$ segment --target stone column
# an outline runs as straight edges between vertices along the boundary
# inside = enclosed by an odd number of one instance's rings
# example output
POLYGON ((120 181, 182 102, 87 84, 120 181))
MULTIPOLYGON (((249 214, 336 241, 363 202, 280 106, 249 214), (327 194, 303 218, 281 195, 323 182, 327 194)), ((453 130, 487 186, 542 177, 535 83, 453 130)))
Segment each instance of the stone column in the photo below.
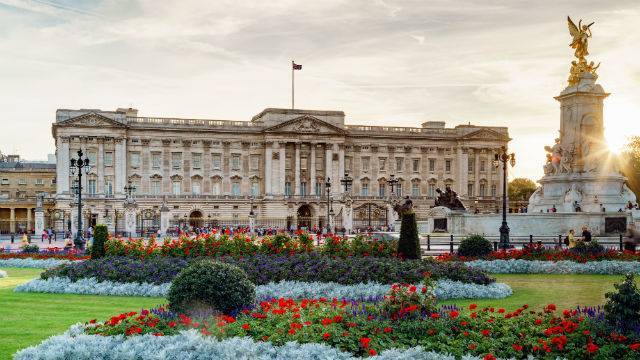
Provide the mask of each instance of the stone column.
MULTIPOLYGON (((35 239, 39 239, 42 235, 44 230, 44 210, 42 206, 38 206, 35 210, 35 214, 34 229, 35 239)), ((37 204, 40 205, 42 204, 37 204)))
POLYGON ((100 138, 96 141, 98 141, 98 151, 96 155, 96 164, 97 182, 96 187, 97 185, 96 194, 105 194, 104 187, 104 160, 103 155, 104 157, 104 139, 100 138))
POLYGON ((56 190, 57 194, 69 193, 70 188, 69 183, 70 176, 69 175, 70 160, 69 147, 69 138, 63 137, 58 137, 57 142, 58 147, 57 150, 57 154, 56 158, 57 162, 56 167, 56 190))
POLYGON ((105 216, 105 224, 107 227, 109 233, 115 233, 116 217, 116 210, 114 209, 109 209, 109 212, 107 216, 105 216))
POLYGON ((73 204, 72 203, 71 214, 71 239, 75 238, 78 231, 78 209, 77 205, 73 204))
POLYGON ((255 234, 255 230, 256 216, 254 213, 253 215, 249 215, 249 226, 250 236, 254 236, 255 234))
POLYGON ((15 208, 10 208, 10 231, 11 233, 15 233, 16 229, 15 218, 15 208))
POLYGON ((295 149, 295 158, 294 162, 295 172, 294 187, 295 191, 294 194, 296 195, 300 195, 300 143, 294 143, 295 149))
POLYGON ((330 144, 326 144, 325 147, 325 182, 327 178, 333 178, 332 169, 332 164, 333 152, 332 145, 330 144))
MULTIPOLYGON (((343 176, 344 178, 345 170, 345 153, 344 144, 340 144, 339 146, 338 155, 338 162, 339 160, 338 167, 338 172, 339 172, 338 176, 341 180, 343 176)), ((373 159, 371 159, 369 164, 373 163, 373 159)))
POLYGON ((160 232, 162 236, 166 235, 167 230, 169 227, 171 213, 169 209, 166 205, 166 202, 163 202, 163 203, 160 210, 160 232))
POLYGON ((346 233, 349 234, 352 232, 353 228, 353 212, 350 199, 346 201, 343 207, 342 214, 342 225, 345 229, 346 233))
POLYGON ((477 197, 480 195, 480 149, 475 149, 474 152, 475 157, 474 164, 474 196, 477 197))
POLYGON ((130 202, 125 202, 124 216, 125 224, 125 230, 128 236, 133 237, 137 237, 136 228, 137 223, 136 214, 137 204, 130 202))
POLYGON ((264 178, 265 184, 265 195, 270 196, 273 194, 272 189, 272 168, 273 148, 272 150, 273 143, 267 142, 265 152, 265 174, 264 178))
POLYGON ((127 167, 126 140, 123 138, 115 139, 115 160, 114 158, 115 177, 114 194, 124 194, 124 188, 127 183, 127 175, 126 171, 127 167))
POLYGON ((279 188, 278 192, 280 196, 285 194, 285 181, 286 177, 285 166, 286 155, 285 153, 286 143, 280 143, 279 148, 279 188))
POLYGON ((309 194, 313 196, 315 196, 316 178, 316 145, 315 143, 311 143, 310 164, 310 185, 309 194))
POLYGON ((456 166, 457 170, 457 184, 458 194, 462 196, 463 195, 467 195, 468 173, 468 154, 464 154, 462 147, 458 147, 457 152, 456 166))
POLYGON ((27 225, 26 227, 27 231, 31 230, 32 212, 32 208, 27 207, 26 209, 27 213, 27 225))

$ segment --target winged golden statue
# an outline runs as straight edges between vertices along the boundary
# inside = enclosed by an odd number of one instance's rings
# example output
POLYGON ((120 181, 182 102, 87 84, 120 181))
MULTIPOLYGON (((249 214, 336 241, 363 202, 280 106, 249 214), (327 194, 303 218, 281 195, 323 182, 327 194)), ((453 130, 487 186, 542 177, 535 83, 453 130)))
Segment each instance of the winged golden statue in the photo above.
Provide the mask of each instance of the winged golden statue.
POLYGON ((594 22, 587 25, 582 25, 582 20, 580 20, 577 26, 571 19, 568 15, 567 19, 568 21, 568 26, 569 32, 572 37, 571 48, 575 49, 575 57, 582 61, 588 54, 588 40, 592 35, 590 28, 594 23, 594 22))

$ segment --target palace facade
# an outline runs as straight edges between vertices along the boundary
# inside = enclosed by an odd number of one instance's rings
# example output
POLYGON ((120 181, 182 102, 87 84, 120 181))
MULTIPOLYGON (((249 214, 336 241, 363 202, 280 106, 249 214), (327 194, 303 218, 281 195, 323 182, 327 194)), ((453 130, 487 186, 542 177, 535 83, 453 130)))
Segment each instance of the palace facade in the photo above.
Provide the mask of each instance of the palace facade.
POLYGON ((52 133, 56 143, 57 170, 56 211, 54 218, 58 228, 70 222, 74 211, 74 175, 70 173, 69 162, 81 148, 92 164, 89 174, 83 174, 83 214, 88 223, 106 223, 114 232, 123 230, 123 211, 126 197, 125 186, 131 183, 138 214, 137 224, 140 231, 159 227, 160 209, 169 210, 172 224, 188 223, 192 225, 247 224, 252 205, 258 226, 323 226, 327 218, 327 181, 330 185, 330 206, 335 214, 335 226, 340 227, 344 186, 341 182, 346 173, 354 181, 348 190, 351 195, 354 227, 382 226, 387 223, 386 200, 391 190, 388 181, 392 177, 398 180, 393 190, 399 195, 412 197, 418 216, 433 206, 437 188, 452 187, 471 211, 495 212, 502 192, 502 175, 492 164, 495 152, 510 141, 507 128, 466 125, 446 128, 444 122, 428 121, 417 127, 346 125, 344 112, 268 108, 247 121, 139 117, 136 108, 107 111, 89 109, 57 111, 52 133))

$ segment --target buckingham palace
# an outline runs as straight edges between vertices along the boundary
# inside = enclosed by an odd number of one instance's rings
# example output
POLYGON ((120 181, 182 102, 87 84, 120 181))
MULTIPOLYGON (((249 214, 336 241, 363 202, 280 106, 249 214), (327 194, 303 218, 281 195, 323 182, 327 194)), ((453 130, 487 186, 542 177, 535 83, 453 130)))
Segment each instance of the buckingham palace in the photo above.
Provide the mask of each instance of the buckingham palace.
POLYGON ((353 229, 386 225, 390 216, 387 201, 392 187, 395 194, 412 198, 418 217, 434 205, 436 189, 449 186, 456 191, 470 211, 495 212, 502 194, 502 175, 492 164, 495 153, 510 140, 507 127, 463 125, 447 128, 442 121, 427 121, 416 127, 345 125, 345 112, 267 108, 248 121, 140 117, 137 109, 127 108, 108 111, 93 109, 57 110, 52 132, 56 145, 56 181, 55 208, 49 221, 59 229, 73 226, 76 184, 69 168, 70 159, 80 150, 89 158, 90 170, 82 178, 83 216, 87 224, 106 223, 112 231, 124 231, 123 213, 127 204, 135 203, 136 227, 140 233, 159 228, 162 211, 170 219, 171 225, 211 226, 216 225, 246 225, 251 212, 257 226, 298 227, 324 226, 333 216, 336 227, 340 227, 348 197, 353 229))

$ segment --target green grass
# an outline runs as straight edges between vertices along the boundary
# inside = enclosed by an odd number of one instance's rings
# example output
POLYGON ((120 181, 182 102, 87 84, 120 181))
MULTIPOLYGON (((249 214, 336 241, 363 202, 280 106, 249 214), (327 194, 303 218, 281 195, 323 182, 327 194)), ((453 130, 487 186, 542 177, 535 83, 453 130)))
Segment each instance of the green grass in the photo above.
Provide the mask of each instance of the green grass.
MULTIPOLYGON (((155 306, 164 302, 164 298, 126 297, 79 295, 20 293, 12 292, 15 286, 38 276, 42 269, 25 269, 5 268, 10 277, 0 279, 0 359, 8 359, 19 349, 36 344, 50 336, 64 332, 70 325, 94 319, 102 320, 125 311, 132 311, 155 306)), ((515 292, 511 297, 501 300, 455 300, 444 302, 449 304, 453 303, 463 306, 473 303, 483 306, 502 307, 512 311, 525 303, 536 309, 553 302, 560 309, 578 306, 589 306, 604 304, 604 294, 612 289, 614 283, 621 281, 623 276, 589 275, 497 275, 497 281, 509 284, 515 292)))
POLYGON ((113 315, 126 311, 138 310, 143 307, 151 307, 164 302, 164 298, 132 297, 118 297, 83 295, 20 293, 14 293, 13 288, 17 285, 39 276, 43 269, 28 269, 2 268, 7 272, 9 277, 0 279, 0 359, 10 359, 13 353, 20 349, 36 344, 50 336, 64 332, 70 326, 78 322, 84 322, 95 318, 101 320, 113 315))

